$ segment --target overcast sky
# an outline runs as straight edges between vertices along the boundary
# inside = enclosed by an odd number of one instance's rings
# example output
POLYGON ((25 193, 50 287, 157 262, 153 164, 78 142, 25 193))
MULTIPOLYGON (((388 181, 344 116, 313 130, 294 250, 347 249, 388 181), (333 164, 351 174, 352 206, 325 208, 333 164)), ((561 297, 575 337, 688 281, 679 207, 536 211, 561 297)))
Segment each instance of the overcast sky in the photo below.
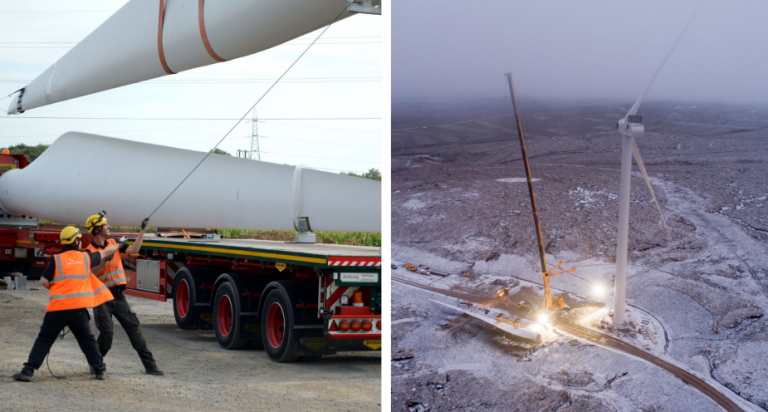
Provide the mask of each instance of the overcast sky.
MULTIPOLYGON (((66 131, 79 131, 202 151, 208 151, 234 124, 247 110, 321 31, 317 31, 285 44, 254 55, 31 110, 15 117, 0 112, 0 145, 50 143, 66 131), (220 119, 226 120, 99 120, 37 119, 33 117, 90 117, 220 119)), ((334 24, 280 83, 257 108, 259 117, 267 120, 259 123, 262 160, 283 164, 298 164, 330 171, 366 171, 371 168, 381 169, 381 20, 379 16, 357 15, 334 24), (353 118, 349 120, 273 120, 280 118, 353 118)), ((0 2, 0 97, 19 89, 35 78, 128 1, 124 0, 29 0, 22 2, 0 2)), ((240 125, 220 147, 234 155, 238 149, 250 149, 251 122, 240 125)), ((0 109, 6 111, 11 99, 0 100, 0 109)))
MULTIPOLYGON (((606 0, 554 1, 490 0, 481 2, 424 0, 412 1, 395 0, 393 4, 392 25, 392 101, 443 97, 500 96, 505 92, 503 73, 512 70, 517 94, 544 99, 570 100, 595 99, 625 100, 630 103, 637 99, 702 0, 659 0, 625 1, 606 0)), ((768 2, 760 0, 706 0, 648 94, 646 99, 674 99, 691 101, 768 102, 768 2)))

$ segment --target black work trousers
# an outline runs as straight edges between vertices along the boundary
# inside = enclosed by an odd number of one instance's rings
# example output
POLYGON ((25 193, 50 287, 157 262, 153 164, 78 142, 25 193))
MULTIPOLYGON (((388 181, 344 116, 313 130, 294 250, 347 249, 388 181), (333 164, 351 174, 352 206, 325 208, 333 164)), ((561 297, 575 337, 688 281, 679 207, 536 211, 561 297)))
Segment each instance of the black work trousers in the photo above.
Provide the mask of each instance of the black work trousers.
POLYGON ((69 310, 46 312, 40 331, 29 356, 28 360, 24 365, 24 373, 31 376, 42 364, 59 334, 65 327, 69 328, 77 341, 89 364, 94 370, 103 372, 106 368, 96 342, 90 328, 87 309, 69 310))
POLYGON ((114 334, 114 326, 112 318, 114 316, 124 329, 133 347, 138 354, 145 368, 146 369, 156 367, 156 363, 151 352, 149 350, 139 328, 140 323, 135 313, 133 313, 125 297, 122 293, 122 288, 117 287, 113 291, 114 299, 104 303, 94 308, 95 324, 100 333, 97 340, 98 346, 101 356, 105 356, 111 348, 114 334))

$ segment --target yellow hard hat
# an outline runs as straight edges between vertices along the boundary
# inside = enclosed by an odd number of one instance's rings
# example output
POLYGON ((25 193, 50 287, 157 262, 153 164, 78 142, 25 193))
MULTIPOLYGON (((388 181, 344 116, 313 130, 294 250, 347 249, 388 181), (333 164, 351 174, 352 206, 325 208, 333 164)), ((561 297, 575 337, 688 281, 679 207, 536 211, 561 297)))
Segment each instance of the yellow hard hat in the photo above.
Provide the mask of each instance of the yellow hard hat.
POLYGON ((68 226, 63 229, 60 233, 60 243, 66 245, 71 244, 77 239, 83 238, 82 237, 80 230, 72 226, 68 226))
POLYGON ((107 223, 107 218, 105 217, 106 213, 102 212, 101 214, 95 214, 88 217, 86 221, 86 228, 89 232, 93 234, 94 229, 107 223))

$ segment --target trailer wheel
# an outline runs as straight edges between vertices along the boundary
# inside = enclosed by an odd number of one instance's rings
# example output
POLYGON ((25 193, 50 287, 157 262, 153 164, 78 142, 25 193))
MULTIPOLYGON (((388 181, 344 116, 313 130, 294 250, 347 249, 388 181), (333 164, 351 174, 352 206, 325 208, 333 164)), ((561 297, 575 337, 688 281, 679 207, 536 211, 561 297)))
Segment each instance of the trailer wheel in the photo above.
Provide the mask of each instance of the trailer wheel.
POLYGON ((249 344, 248 340, 239 339, 240 321, 239 300, 231 283, 227 282, 222 284, 218 289, 214 302, 214 329, 218 343, 221 347, 229 350, 246 348, 249 344))
POLYGON ((293 316, 288 299, 281 289, 275 289, 268 294, 261 312, 262 340, 264 343, 265 350, 272 360, 280 363, 297 361, 298 357, 294 354, 293 347, 293 327, 294 323, 293 316))
POLYGON ((184 270, 180 270, 176 275, 173 287, 173 299, 174 317, 179 328, 183 330, 191 330, 196 329, 194 315, 194 308, 196 303, 196 299, 190 275, 184 270))

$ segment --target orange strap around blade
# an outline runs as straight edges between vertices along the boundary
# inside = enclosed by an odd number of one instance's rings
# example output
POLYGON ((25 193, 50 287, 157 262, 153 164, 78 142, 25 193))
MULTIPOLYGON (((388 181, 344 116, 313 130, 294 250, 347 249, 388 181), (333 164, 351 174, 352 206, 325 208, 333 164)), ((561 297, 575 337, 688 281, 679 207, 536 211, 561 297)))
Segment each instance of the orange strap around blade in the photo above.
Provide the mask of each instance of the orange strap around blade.
POLYGON ((202 39, 205 47, 210 56, 214 59, 219 62, 225 62, 226 60, 217 55, 210 45, 206 32, 205 28, 204 19, 204 0, 199 0, 199 27, 202 39))
POLYGON ((159 58, 162 66, 166 73, 170 75, 171 74, 176 74, 170 70, 165 59, 163 47, 163 34, 164 12, 164 0, 159 0, 159 10, 158 33, 158 46, 159 58))

